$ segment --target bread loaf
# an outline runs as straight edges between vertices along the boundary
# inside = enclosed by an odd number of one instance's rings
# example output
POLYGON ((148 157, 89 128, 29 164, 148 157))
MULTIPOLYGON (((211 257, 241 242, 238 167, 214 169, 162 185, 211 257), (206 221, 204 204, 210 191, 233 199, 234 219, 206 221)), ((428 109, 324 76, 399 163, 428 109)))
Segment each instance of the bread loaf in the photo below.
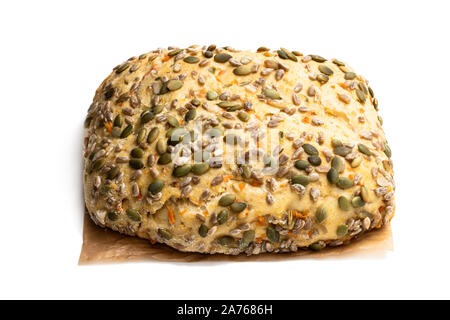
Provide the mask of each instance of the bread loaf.
POLYGON ((394 213, 394 185, 391 155, 378 114, 378 102, 367 80, 353 71, 348 65, 335 59, 329 60, 317 55, 306 55, 282 48, 274 51, 261 47, 256 52, 238 51, 229 47, 221 48, 212 45, 208 47, 191 46, 185 49, 174 48, 160 49, 130 59, 114 68, 97 90, 85 122, 84 184, 86 207, 95 224, 132 236, 136 236, 165 244, 182 251, 229 254, 297 251, 299 247, 319 250, 327 246, 341 245, 365 233, 389 223, 394 213))

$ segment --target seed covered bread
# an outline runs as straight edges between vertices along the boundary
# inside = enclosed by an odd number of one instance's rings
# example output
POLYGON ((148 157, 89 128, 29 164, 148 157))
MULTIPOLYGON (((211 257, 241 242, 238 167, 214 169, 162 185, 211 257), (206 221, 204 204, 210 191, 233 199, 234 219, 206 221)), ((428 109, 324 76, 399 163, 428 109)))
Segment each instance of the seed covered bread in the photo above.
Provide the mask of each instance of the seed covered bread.
POLYGON ((296 251, 300 248, 319 250, 327 246, 339 246, 365 233, 389 223, 394 213, 394 185, 391 155, 378 114, 378 103, 367 81, 344 63, 335 59, 329 60, 317 55, 306 55, 282 48, 274 51, 260 47, 257 52, 239 51, 229 47, 220 48, 213 46, 159 49, 130 59, 114 68, 97 90, 85 122, 85 152, 84 187, 87 210, 95 224, 129 235, 164 243, 181 251, 230 254, 296 251))

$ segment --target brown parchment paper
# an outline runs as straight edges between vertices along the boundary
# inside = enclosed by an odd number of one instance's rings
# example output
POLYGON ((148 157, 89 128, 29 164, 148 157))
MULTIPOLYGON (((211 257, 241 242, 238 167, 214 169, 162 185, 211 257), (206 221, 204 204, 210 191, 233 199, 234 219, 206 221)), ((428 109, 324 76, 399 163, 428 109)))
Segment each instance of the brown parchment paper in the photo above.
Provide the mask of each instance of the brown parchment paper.
POLYGON ((108 229, 99 227, 94 224, 87 214, 84 214, 83 243, 79 261, 80 265, 107 263, 113 263, 137 261, 156 261, 189 263, 215 261, 213 262, 266 261, 275 261, 297 259, 320 259, 331 258, 335 259, 346 258, 383 258, 388 251, 393 251, 393 244, 392 233, 390 225, 384 227, 379 230, 369 232, 360 238, 340 247, 328 248, 318 252, 314 252, 310 250, 300 250, 294 253, 271 254, 267 253, 249 256, 243 254, 236 256, 231 256, 219 254, 213 255, 206 254, 181 252, 162 244, 152 244, 147 240, 123 235, 108 229))

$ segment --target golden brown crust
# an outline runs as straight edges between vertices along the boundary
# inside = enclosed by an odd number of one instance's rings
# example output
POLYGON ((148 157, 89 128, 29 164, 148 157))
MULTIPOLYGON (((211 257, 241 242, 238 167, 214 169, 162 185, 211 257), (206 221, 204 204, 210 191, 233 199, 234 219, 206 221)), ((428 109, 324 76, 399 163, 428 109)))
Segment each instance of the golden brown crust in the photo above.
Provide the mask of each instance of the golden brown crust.
POLYGON ((116 67, 98 89, 88 113, 86 124, 84 184, 86 205, 92 218, 97 224, 123 233, 166 243, 179 250, 226 254, 295 251, 299 247, 321 248, 327 245, 339 245, 371 229, 380 227, 390 221, 394 212, 392 160, 377 111, 378 104, 366 80, 352 71, 346 64, 314 55, 304 55, 286 50, 249 52, 223 48, 193 46, 185 49, 158 50, 133 58, 116 67))

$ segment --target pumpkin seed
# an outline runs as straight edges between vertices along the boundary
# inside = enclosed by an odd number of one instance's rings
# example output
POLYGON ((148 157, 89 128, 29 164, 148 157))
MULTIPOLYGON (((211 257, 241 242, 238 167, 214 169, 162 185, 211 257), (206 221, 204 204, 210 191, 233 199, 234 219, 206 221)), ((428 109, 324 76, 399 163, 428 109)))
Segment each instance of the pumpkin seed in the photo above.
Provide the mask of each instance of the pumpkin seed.
POLYGON ((241 112, 238 112, 237 116, 241 121, 246 122, 248 121, 250 117, 248 113, 243 111, 239 111, 241 112))
POLYGON ((207 226, 206 225, 202 223, 199 228, 198 231, 199 235, 204 238, 206 237, 209 230, 207 226))
POLYGON ((337 182, 336 184, 339 188, 343 189, 347 189, 353 187, 353 181, 345 177, 340 177, 337 182))
POLYGON ((277 52, 278 56, 282 59, 288 59, 288 57, 286 53, 281 50, 277 50, 277 52))
POLYGON ((338 204, 340 209, 344 211, 346 211, 350 210, 350 205, 351 207, 350 201, 344 196, 342 196, 338 198, 338 204))
POLYGON ((197 163, 199 164, 194 164, 192 167, 192 173, 195 175, 201 175, 207 172, 209 169, 210 168, 208 163, 197 163))
POLYGON ((392 154, 392 153, 391 149, 387 143, 388 142, 385 142, 384 147, 385 147, 384 152, 388 158, 391 158, 392 154))
POLYGON ((120 172, 120 168, 118 166, 114 166, 116 167, 111 168, 108 173, 107 176, 108 179, 111 180, 115 179, 119 174, 120 172))
POLYGON ((278 231, 271 225, 269 225, 266 230, 266 235, 269 240, 274 243, 279 242, 280 238, 280 235, 278 231))
POLYGON ((151 112, 155 114, 155 115, 161 113, 163 111, 164 107, 164 105, 157 105, 153 107, 151 112))
POLYGON ((144 162, 143 164, 142 160, 138 159, 130 159, 129 162, 130 167, 137 170, 142 169, 144 166, 144 162))
POLYGON ((311 57, 313 61, 321 63, 326 61, 328 60, 318 55, 310 55, 310 57, 311 57))
POLYGON ((246 203, 242 202, 233 202, 230 207, 231 211, 236 212, 234 213, 239 213, 246 209, 247 205, 246 203))
POLYGON ((228 109, 237 105, 236 102, 230 101, 223 101, 219 103, 216 104, 220 107, 223 108, 228 109))
POLYGON ((113 124, 114 127, 118 127, 120 128, 123 124, 123 119, 121 115, 119 113, 115 118, 113 124))
POLYGON ((313 155, 317 156, 319 154, 318 151, 313 145, 309 144, 303 144, 302 147, 307 154, 309 155, 313 155))
POLYGON ((149 184, 148 188, 148 192, 149 192, 154 195, 162 191, 164 184, 163 180, 155 180, 149 184))
POLYGON ((255 235, 255 231, 253 230, 248 230, 243 233, 243 237, 239 240, 239 248, 241 249, 245 249, 253 242, 255 235))
POLYGON ((361 197, 364 202, 369 203, 370 201, 370 195, 369 191, 365 186, 361 186, 361 197))
POLYGON ((106 163, 106 159, 104 158, 100 158, 93 162, 90 167, 89 172, 90 173, 100 170, 106 163))
POLYGON ((317 81, 318 81, 323 84, 329 81, 329 76, 328 76, 325 74, 320 74, 316 76, 317 81))
POLYGON ((339 147, 335 147, 333 151, 334 151, 334 153, 340 156, 344 157, 349 154, 352 150, 350 148, 343 146, 337 146, 339 147))
POLYGON ((359 208, 365 205, 365 203, 361 197, 359 196, 357 196, 353 198, 351 202, 353 207, 355 208, 359 208))
POLYGON ((262 46, 263 47, 259 47, 257 50, 257 52, 265 52, 271 50, 269 48, 262 46))
POLYGON ((129 208, 129 209, 126 210, 126 213, 129 219, 133 220, 131 221, 140 222, 141 220, 141 216, 139 212, 137 210, 129 208))
POLYGON ((279 93, 274 90, 266 88, 266 89, 263 90, 263 95, 270 99, 276 100, 277 99, 281 99, 281 97, 279 93))
POLYGON ((343 144, 340 140, 336 139, 332 139, 332 144, 333 148, 339 147, 344 145, 343 144))
POLYGON ((214 91, 211 90, 207 92, 207 99, 211 101, 212 100, 214 100, 218 98, 218 93, 214 91))
POLYGON ((117 138, 120 137, 121 133, 121 131, 119 127, 113 127, 111 132, 112 136, 117 138))
POLYGON ((161 155, 158 160, 158 164, 163 165, 170 163, 172 161, 171 156, 171 154, 169 153, 165 153, 161 155))
MULTIPOLYGON (((199 150, 194 153, 194 160, 197 162, 208 161, 210 159, 211 155, 211 153, 205 150, 199 150)), ((194 169, 193 167, 193 171, 195 175, 194 169)))
POLYGON ((366 97, 364 93, 359 89, 356 89, 355 92, 357 96, 359 101, 361 102, 359 103, 365 103, 366 99, 366 97))
POLYGON ((311 165, 307 162, 309 161, 303 160, 298 160, 296 161, 295 161, 294 165, 297 169, 302 170, 308 169, 307 168, 311 165))
POLYGON ((321 158, 318 156, 312 155, 314 156, 309 156, 308 159, 309 163, 314 166, 320 166, 322 162, 321 158))
POLYGON ((180 80, 169 80, 167 83, 167 88, 171 91, 175 91, 179 89, 183 86, 183 82, 180 80))
POLYGON ((164 82, 162 85, 162 86, 158 94, 158 95, 162 95, 168 93, 169 91, 169 89, 167 87, 167 82, 164 82))
POLYGON ((310 181, 308 176, 302 175, 294 175, 291 179, 291 184, 302 184, 300 185, 306 186, 308 185, 310 181))
POLYGON ((90 125, 93 118, 90 116, 86 118, 84 122, 84 128, 89 128, 90 125))
POLYGON ((213 52, 208 50, 207 49, 204 53, 204 56, 209 59, 209 58, 213 57, 213 52))
POLYGON ((152 143, 158 138, 159 134, 159 128, 155 127, 151 129, 149 134, 147 138, 147 143, 151 144, 152 143))
POLYGON ((106 196, 111 189, 111 185, 106 183, 104 184, 100 187, 99 192, 101 195, 106 196))
POLYGON ((353 72, 346 72, 344 75, 344 79, 347 80, 353 80, 356 76, 357 75, 353 72))
POLYGON ((156 144, 156 149, 157 153, 161 155, 166 153, 167 151, 167 146, 166 142, 162 139, 159 139, 156 144))
POLYGON ((195 119, 196 115, 196 110, 194 109, 192 109, 188 111, 185 116, 185 121, 188 122, 195 119))
POLYGON ((246 65, 242 65, 234 69, 233 72, 236 75, 243 76, 247 75, 251 73, 251 67, 250 67, 246 65))
POLYGON ((114 87, 110 87, 104 94, 105 99, 108 100, 112 98, 115 92, 115 88, 114 87))
POLYGON ((233 106, 228 108, 227 111, 229 112, 233 112, 239 110, 241 110, 243 108, 242 105, 235 105, 233 106))
POLYGON ((109 214, 107 215, 109 220, 112 221, 117 221, 119 217, 118 213, 116 211, 112 211, 107 213, 109 214))
POLYGON ((348 226, 344 224, 339 226, 338 225, 337 232, 337 236, 339 237, 343 237, 347 234, 348 230, 348 226))
POLYGON ((154 118, 154 113, 149 111, 145 111, 141 116, 141 123, 144 124, 150 121, 154 118))
POLYGON ((319 71, 328 76, 333 75, 333 73, 334 73, 332 69, 331 69, 325 65, 319 65, 318 70, 319 68, 319 71))
POLYGON ((345 63, 340 61, 336 59, 333 59, 332 62, 338 66, 345 66, 345 63))
POLYGON ((249 179, 251 176, 252 171, 250 166, 246 164, 242 164, 244 165, 241 165, 242 175, 245 179, 249 179))
POLYGON ((179 127, 179 123, 177 119, 173 116, 172 115, 168 115, 167 117, 167 121, 171 127, 175 127, 173 128, 179 127))
POLYGON ((192 167, 192 165, 188 164, 186 164, 175 168, 173 171, 173 175, 176 177, 183 177, 187 175, 191 171, 192 167))
POLYGON ((145 128, 141 128, 138 133, 136 140, 136 144, 140 145, 141 141, 142 143, 147 133, 147 130, 145 128))
POLYGON ((197 57, 193 56, 188 56, 184 58, 183 61, 189 64, 194 64, 199 62, 201 60, 197 57))
POLYGON ((376 110, 378 110, 378 99, 377 98, 373 98, 373 105, 376 110))
POLYGON ((130 153, 131 157, 136 158, 142 158, 144 155, 144 151, 140 148, 139 147, 137 148, 132 149, 130 153))
POLYGON ((228 211, 226 210, 221 210, 217 216, 217 221, 219 225, 221 225, 225 223, 228 219, 228 211))
POLYGON ((214 56, 214 61, 220 63, 224 63, 228 61, 228 60, 232 58, 232 56, 226 53, 219 53, 214 56))
POLYGON ((344 164, 340 157, 334 157, 331 162, 331 167, 333 168, 339 173, 343 172, 344 168, 344 164))
POLYGON ((173 50, 169 52, 168 51, 168 56, 171 57, 175 56, 183 51, 182 49, 175 49, 173 50))
POLYGON ((118 74, 119 74, 126 70, 129 66, 129 64, 124 64, 122 65, 118 68, 116 69, 115 73, 118 74))
POLYGON ((319 251, 325 248, 325 243, 321 242, 317 242, 312 244, 308 247, 312 250, 315 251, 319 251))
POLYGON ((128 125, 122 132, 120 136, 120 138, 122 138, 123 139, 128 137, 132 132, 133 127, 132 125, 128 125))
POLYGON ((223 196, 219 199, 218 205, 225 207, 229 206, 235 201, 236 197, 234 194, 227 194, 223 196))
POLYGON ((166 240, 170 240, 172 238, 172 234, 169 230, 164 228, 160 228, 159 230, 158 228, 158 233, 162 238, 166 240))
POLYGON ((223 140, 228 144, 233 145, 237 145, 241 140, 239 136, 235 134, 228 134, 224 136, 223 140))
POLYGON ((230 236, 224 236, 218 239, 218 243, 223 246, 227 246, 225 247, 232 246, 234 243, 234 238, 230 236))
POLYGON ((298 60, 296 56, 290 51, 284 48, 280 48, 286 55, 289 59, 295 62, 299 61, 298 60))
POLYGON ((315 217, 318 223, 320 223, 324 222, 327 218, 328 214, 327 215, 327 211, 325 207, 322 206, 318 208, 316 212, 315 217))
POLYGON ((338 171, 334 168, 333 167, 328 171, 327 176, 328 181, 332 184, 336 184, 338 182, 339 176, 338 171))
POLYGON ((358 146, 358 150, 362 153, 368 156, 371 156, 372 154, 372 153, 369 149, 368 147, 363 144, 359 143, 358 146))

